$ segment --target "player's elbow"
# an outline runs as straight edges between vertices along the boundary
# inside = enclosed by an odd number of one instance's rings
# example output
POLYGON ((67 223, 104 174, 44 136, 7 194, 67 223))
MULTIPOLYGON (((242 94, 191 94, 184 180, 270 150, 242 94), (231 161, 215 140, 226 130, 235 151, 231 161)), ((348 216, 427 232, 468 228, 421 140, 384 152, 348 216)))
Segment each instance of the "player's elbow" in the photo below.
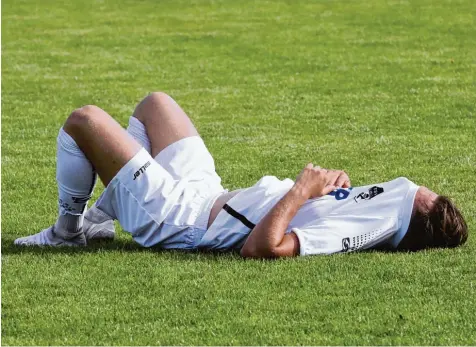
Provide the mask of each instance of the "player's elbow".
POLYGON ((240 255, 245 258, 258 258, 256 259, 265 258, 274 258, 279 257, 278 250, 278 248, 274 247, 256 247, 253 245, 245 244, 240 251, 240 255))
POLYGON ((247 242, 241 249, 240 251, 240 255, 245 258, 257 258, 257 253, 255 249, 255 247, 251 247, 247 242))
POLYGON ((245 258, 252 258, 253 256, 253 252, 249 249, 244 246, 243 246, 240 251, 240 255, 245 258))

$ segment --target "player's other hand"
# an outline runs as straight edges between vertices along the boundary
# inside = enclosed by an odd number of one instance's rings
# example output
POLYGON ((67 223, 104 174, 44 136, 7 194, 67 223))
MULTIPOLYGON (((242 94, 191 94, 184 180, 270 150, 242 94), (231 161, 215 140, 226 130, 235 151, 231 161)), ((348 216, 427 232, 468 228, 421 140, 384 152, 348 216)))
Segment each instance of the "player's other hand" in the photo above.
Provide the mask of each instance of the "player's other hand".
POLYGON ((301 172, 296 179, 295 186, 302 190, 307 198, 317 198, 328 194, 334 190, 341 187, 345 188, 350 187, 350 181, 348 176, 345 172, 338 170, 328 170, 315 166, 310 162, 301 172))
POLYGON ((349 177, 346 172, 345 172, 341 170, 329 170, 327 171, 335 173, 334 177, 336 177, 335 181, 332 184, 338 188, 350 188, 351 186, 350 178, 349 177))

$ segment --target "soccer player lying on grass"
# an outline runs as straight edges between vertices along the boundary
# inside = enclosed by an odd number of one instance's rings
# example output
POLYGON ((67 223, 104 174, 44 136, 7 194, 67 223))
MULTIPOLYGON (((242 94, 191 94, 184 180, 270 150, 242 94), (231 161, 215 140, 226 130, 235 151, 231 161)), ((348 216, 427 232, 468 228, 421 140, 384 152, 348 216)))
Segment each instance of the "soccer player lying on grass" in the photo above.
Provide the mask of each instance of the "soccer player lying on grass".
POLYGON ((240 250, 242 256, 262 258, 333 253, 381 247, 406 250, 417 250, 432 247, 453 247, 463 244, 467 238, 467 226, 462 216, 450 200, 412 182, 405 178, 400 178, 384 183, 352 188, 347 174, 342 171, 327 170, 308 164, 301 172, 295 181, 266 176, 250 188, 229 192, 222 187, 220 178, 215 171, 214 161, 190 120, 174 100, 163 93, 152 93, 137 106, 126 131, 103 110, 94 106, 86 106, 72 112, 59 133, 57 141, 57 178, 59 194, 59 215, 55 224, 37 234, 17 239, 15 245, 85 246, 90 239, 114 237, 113 219, 118 219, 123 228, 140 244, 146 247, 157 246, 168 249, 240 250), (89 211, 86 206, 94 187, 97 173, 107 188, 89 211))

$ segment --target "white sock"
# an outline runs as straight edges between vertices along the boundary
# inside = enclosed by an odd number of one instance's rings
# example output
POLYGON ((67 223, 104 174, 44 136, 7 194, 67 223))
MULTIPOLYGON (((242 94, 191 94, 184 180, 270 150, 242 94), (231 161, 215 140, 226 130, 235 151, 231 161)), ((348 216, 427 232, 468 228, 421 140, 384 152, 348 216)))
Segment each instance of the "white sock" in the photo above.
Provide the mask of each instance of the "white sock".
POLYGON ((87 211, 85 215, 85 218, 91 223, 96 224, 100 224, 109 220, 110 220, 114 219, 108 215, 97 207, 95 202, 87 211))
POLYGON ((61 128, 58 135, 57 142, 57 163, 56 176, 58 187, 59 197, 58 201, 59 205, 59 216, 55 226, 55 232, 60 236, 66 238, 71 238, 82 232, 82 225, 87 203, 90 198, 96 182, 97 175, 92 165, 78 146, 72 137, 61 128))
MULTIPOLYGON (((127 128, 127 132, 140 144, 144 147, 149 154, 151 153, 151 143, 147 135, 145 125, 135 117, 131 116, 129 120, 129 124, 127 128)), ((96 207, 96 204, 93 204, 86 214, 88 220, 96 224, 99 224, 113 218, 109 217, 103 212, 96 207)))
POLYGON ((145 125, 135 117, 131 116, 129 120, 129 124, 127 130, 128 133, 133 136, 136 141, 144 147, 149 154, 151 153, 151 143, 146 132, 145 125))

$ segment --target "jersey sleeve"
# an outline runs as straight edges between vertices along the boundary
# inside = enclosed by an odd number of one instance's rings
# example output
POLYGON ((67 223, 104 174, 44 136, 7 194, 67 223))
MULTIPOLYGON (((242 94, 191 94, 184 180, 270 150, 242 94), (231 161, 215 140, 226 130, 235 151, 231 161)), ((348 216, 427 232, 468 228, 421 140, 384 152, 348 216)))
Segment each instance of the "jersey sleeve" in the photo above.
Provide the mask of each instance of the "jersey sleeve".
POLYGON ((388 217, 346 216, 328 216, 302 228, 293 228, 290 230, 297 235, 300 243, 300 256, 308 255, 329 254, 343 252, 349 252, 369 248, 386 243, 398 230, 398 218, 388 217))

